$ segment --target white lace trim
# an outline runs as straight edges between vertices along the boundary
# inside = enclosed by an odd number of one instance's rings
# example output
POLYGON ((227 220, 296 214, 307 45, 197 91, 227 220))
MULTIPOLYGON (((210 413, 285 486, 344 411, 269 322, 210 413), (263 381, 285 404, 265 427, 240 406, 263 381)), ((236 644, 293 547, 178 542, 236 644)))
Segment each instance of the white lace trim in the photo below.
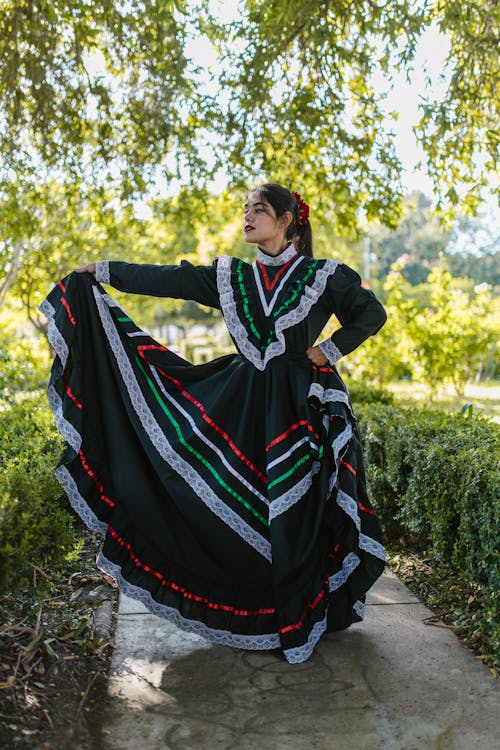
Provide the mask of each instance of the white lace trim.
POLYGON ((272 558, 271 543, 250 526, 234 511, 225 504, 187 461, 175 452, 146 402, 120 338, 114 326, 114 321, 98 288, 94 286, 93 291, 103 327, 116 360, 124 383, 126 387, 133 407, 142 425, 152 444, 161 456, 189 485, 193 491, 213 513, 270 562, 272 558))
POLYGON ((360 618, 363 619, 365 610, 365 604, 359 600, 357 600, 352 606, 353 609, 360 618))
POLYGON ((279 254, 275 256, 272 256, 266 253, 258 246, 257 260, 264 265, 271 266, 278 266, 283 265, 296 255, 297 251, 293 243, 279 254))
POLYGON ((119 303, 112 297, 108 294, 106 293, 101 295, 102 298, 110 308, 117 308, 121 309, 119 303))
MULTIPOLYGON (((269 516, 269 520, 276 517, 286 511, 302 498, 311 486, 314 475, 318 473, 321 467, 321 463, 316 461, 310 473, 282 496, 271 501, 269 516)), ((352 426, 348 423, 346 423, 345 429, 337 436, 331 445, 335 465, 335 469, 329 480, 329 492, 331 493, 334 488, 338 474, 339 457, 341 452, 352 438, 352 426)), ((341 391, 335 391, 331 388, 328 393, 322 389, 324 393, 335 394, 340 394, 347 398, 346 394, 341 391)), ((285 458, 301 441, 284 454, 285 458)), ((274 464, 281 460, 281 456, 272 463, 274 464)), ((337 400, 332 397, 328 400, 337 400)), ((269 471, 270 464, 266 470, 269 471)))
POLYGON ((359 533, 358 542, 360 548, 372 555, 384 561, 386 557, 383 545, 360 531, 361 527, 361 523, 358 506, 357 502, 345 492, 338 488, 336 500, 337 503, 351 519, 355 525, 359 533))
POLYGON ((57 428, 61 434, 74 451, 77 452, 80 450, 82 440, 81 436, 75 428, 63 415, 63 403, 61 398, 52 384, 48 389, 48 398, 49 404, 54 416, 57 428))
POLYGON ((109 526, 97 517, 90 508, 85 500, 80 493, 76 484, 68 469, 64 466, 58 466, 55 471, 55 475, 65 492, 69 500, 70 504, 87 526, 89 528, 101 534, 105 534, 109 526))
POLYGON ((115 579, 124 594, 142 603, 152 614, 172 622, 178 627, 183 630, 197 635, 213 642, 220 644, 248 650, 270 650, 280 646, 280 638, 278 633, 274 633, 259 635, 248 635, 234 634, 229 631, 211 628, 202 622, 185 618, 175 608, 156 602, 148 591, 132 584, 123 577, 120 566, 110 561, 100 552, 97 561, 98 567, 115 579))
POLYGON ((301 663, 307 660, 310 656, 321 635, 325 632, 327 625, 327 612, 323 619, 314 625, 310 633, 306 643, 301 646, 290 649, 283 650, 285 657, 289 663, 301 663))
MULTIPOLYGON (((348 394, 341 390, 337 389, 325 389, 318 383, 312 383, 308 393, 308 398, 315 397, 323 404, 330 402, 340 402, 346 405, 354 419, 350 400, 348 394)), ((337 482, 339 463, 339 457, 341 453, 348 444, 352 438, 353 432, 352 425, 347 421, 345 428, 335 439, 331 446, 334 458, 335 468, 329 480, 329 492, 332 492, 337 482)), ((325 429, 328 429, 328 415, 324 415, 323 422, 325 429)))
POLYGON ((340 453, 350 441, 353 433, 351 424, 347 423, 345 429, 337 436, 332 445, 332 450, 334 458, 335 469, 329 480, 329 492, 332 492, 336 483, 338 475, 340 453))
POLYGON ((55 310, 46 298, 39 307, 39 310, 44 314, 48 321, 48 332, 47 334, 49 342, 59 358, 64 369, 69 354, 69 350, 65 340, 57 327, 55 320, 55 310))
POLYGON ((269 506, 269 500, 261 493, 236 470, 227 460, 223 452, 213 443, 209 439, 197 426, 195 421, 192 417, 166 389, 155 368, 149 363, 149 369, 152 375, 165 398, 180 412, 189 423, 194 433, 215 453, 226 468, 242 485, 267 506, 269 506))
POLYGON ((342 353, 334 343, 331 339, 327 339, 318 345, 321 350, 328 360, 331 365, 343 357, 342 353))
POLYGON ((355 569, 357 568, 361 561, 358 555, 351 551, 343 560, 341 570, 329 577, 329 591, 332 592, 338 589, 344 584, 355 569))
POLYGON ((301 301, 297 307, 276 320, 275 329, 276 340, 271 343, 263 354, 251 343, 247 330, 240 320, 237 313, 237 307, 231 282, 231 271, 232 257, 223 255, 219 257, 217 265, 217 283, 221 308, 227 328, 234 339, 242 355, 259 370, 264 370, 268 362, 273 358, 279 356, 285 352, 286 346, 284 335, 285 330, 302 322, 325 289, 328 279, 335 271, 339 263, 328 259, 317 272, 312 286, 305 286, 301 301))
POLYGON ((107 259, 102 261, 97 261, 95 265, 96 265, 96 276, 95 274, 96 281, 108 284, 110 284, 110 275, 109 262, 107 259))
POLYGON ((359 547, 373 556, 385 561, 386 557, 385 550, 382 544, 362 533, 359 533, 359 547))
POLYGON ((321 466, 321 462, 315 462, 309 473, 304 477, 295 485, 285 493, 278 498, 271 501, 269 509, 269 519, 270 523, 275 518, 288 510, 302 498, 308 491, 312 483, 313 478, 320 470, 321 466))
POLYGON ((361 523, 359 515, 357 502, 350 496, 338 487, 336 501, 337 503, 351 519, 359 532, 360 531, 361 523))
POLYGON ((308 394, 308 398, 314 397, 318 399, 322 405, 328 402, 340 402, 346 405, 351 413, 353 415, 351 404, 347 393, 339 389, 323 388, 320 383, 316 382, 311 384, 308 394))

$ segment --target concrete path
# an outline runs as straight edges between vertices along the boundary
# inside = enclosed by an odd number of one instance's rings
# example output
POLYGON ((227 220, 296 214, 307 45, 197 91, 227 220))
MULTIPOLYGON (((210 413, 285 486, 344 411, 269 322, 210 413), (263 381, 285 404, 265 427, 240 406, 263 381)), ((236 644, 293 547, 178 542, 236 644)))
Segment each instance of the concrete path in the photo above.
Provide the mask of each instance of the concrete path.
POLYGON ((387 572, 370 592, 365 621, 343 632, 324 635, 309 662, 292 666, 267 653, 247 652, 211 644, 199 637, 183 633, 173 626, 147 613, 136 601, 122 597, 119 615, 108 711, 104 724, 104 750, 354 750, 500 750, 500 687, 481 663, 463 648, 450 630, 425 623, 433 614, 392 574, 387 572))

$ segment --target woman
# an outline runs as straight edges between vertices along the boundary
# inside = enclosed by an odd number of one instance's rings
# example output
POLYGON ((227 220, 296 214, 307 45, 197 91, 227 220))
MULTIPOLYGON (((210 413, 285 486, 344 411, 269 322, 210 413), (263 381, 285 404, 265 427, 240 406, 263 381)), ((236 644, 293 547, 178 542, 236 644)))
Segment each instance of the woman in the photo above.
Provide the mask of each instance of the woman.
POLYGON ((73 505, 89 526, 105 534, 98 565, 118 580, 124 592, 142 601, 152 612, 216 642, 247 649, 279 649, 291 664, 306 660, 323 632, 344 628, 362 619, 364 594, 383 570, 384 555, 378 524, 366 494, 360 444, 348 395, 333 363, 382 327, 386 316, 381 305, 350 268, 336 261, 313 259, 308 205, 296 194, 272 183, 250 191, 244 209, 243 230, 247 241, 258 246, 256 262, 250 264, 228 256, 217 257, 212 266, 155 266, 103 261, 83 267, 58 284, 41 307, 50 322, 50 337, 56 353, 48 397, 68 446, 56 472, 73 505), (196 367, 159 344, 136 326, 99 284, 103 282, 126 292, 193 300, 220 309, 238 352, 196 367), (312 345, 333 313, 343 326, 318 346, 312 345))

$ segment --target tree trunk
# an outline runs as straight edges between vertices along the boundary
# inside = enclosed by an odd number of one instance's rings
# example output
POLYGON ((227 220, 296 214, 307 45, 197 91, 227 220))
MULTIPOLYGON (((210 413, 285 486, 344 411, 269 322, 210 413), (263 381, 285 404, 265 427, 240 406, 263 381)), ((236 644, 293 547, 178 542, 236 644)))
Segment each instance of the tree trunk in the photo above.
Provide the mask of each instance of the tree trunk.
POLYGON ((6 272, 5 276, 0 285, 0 306, 4 303, 7 292, 12 285, 21 266, 21 258, 23 246, 21 242, 17 242, 14 246, 14 250, 10 266, 6 272))

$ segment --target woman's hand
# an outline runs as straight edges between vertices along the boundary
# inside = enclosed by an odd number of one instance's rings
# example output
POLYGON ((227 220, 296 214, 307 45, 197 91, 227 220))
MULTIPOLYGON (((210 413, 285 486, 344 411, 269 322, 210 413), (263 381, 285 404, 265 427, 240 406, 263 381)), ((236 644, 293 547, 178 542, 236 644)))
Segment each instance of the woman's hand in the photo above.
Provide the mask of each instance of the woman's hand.
POLYGON ((96 266, 95 262, 90 264, 87 264, 87 265, 73 270, 78 273, 82 273, 87 272, 93 275, 95 279, 96 273, 96 266))
POLYGON ((317 366, 323 366, 328 364, 328 359, 320 348, 319 346, 314 346, 307 349, 306 354, 309 359, 317 366))

